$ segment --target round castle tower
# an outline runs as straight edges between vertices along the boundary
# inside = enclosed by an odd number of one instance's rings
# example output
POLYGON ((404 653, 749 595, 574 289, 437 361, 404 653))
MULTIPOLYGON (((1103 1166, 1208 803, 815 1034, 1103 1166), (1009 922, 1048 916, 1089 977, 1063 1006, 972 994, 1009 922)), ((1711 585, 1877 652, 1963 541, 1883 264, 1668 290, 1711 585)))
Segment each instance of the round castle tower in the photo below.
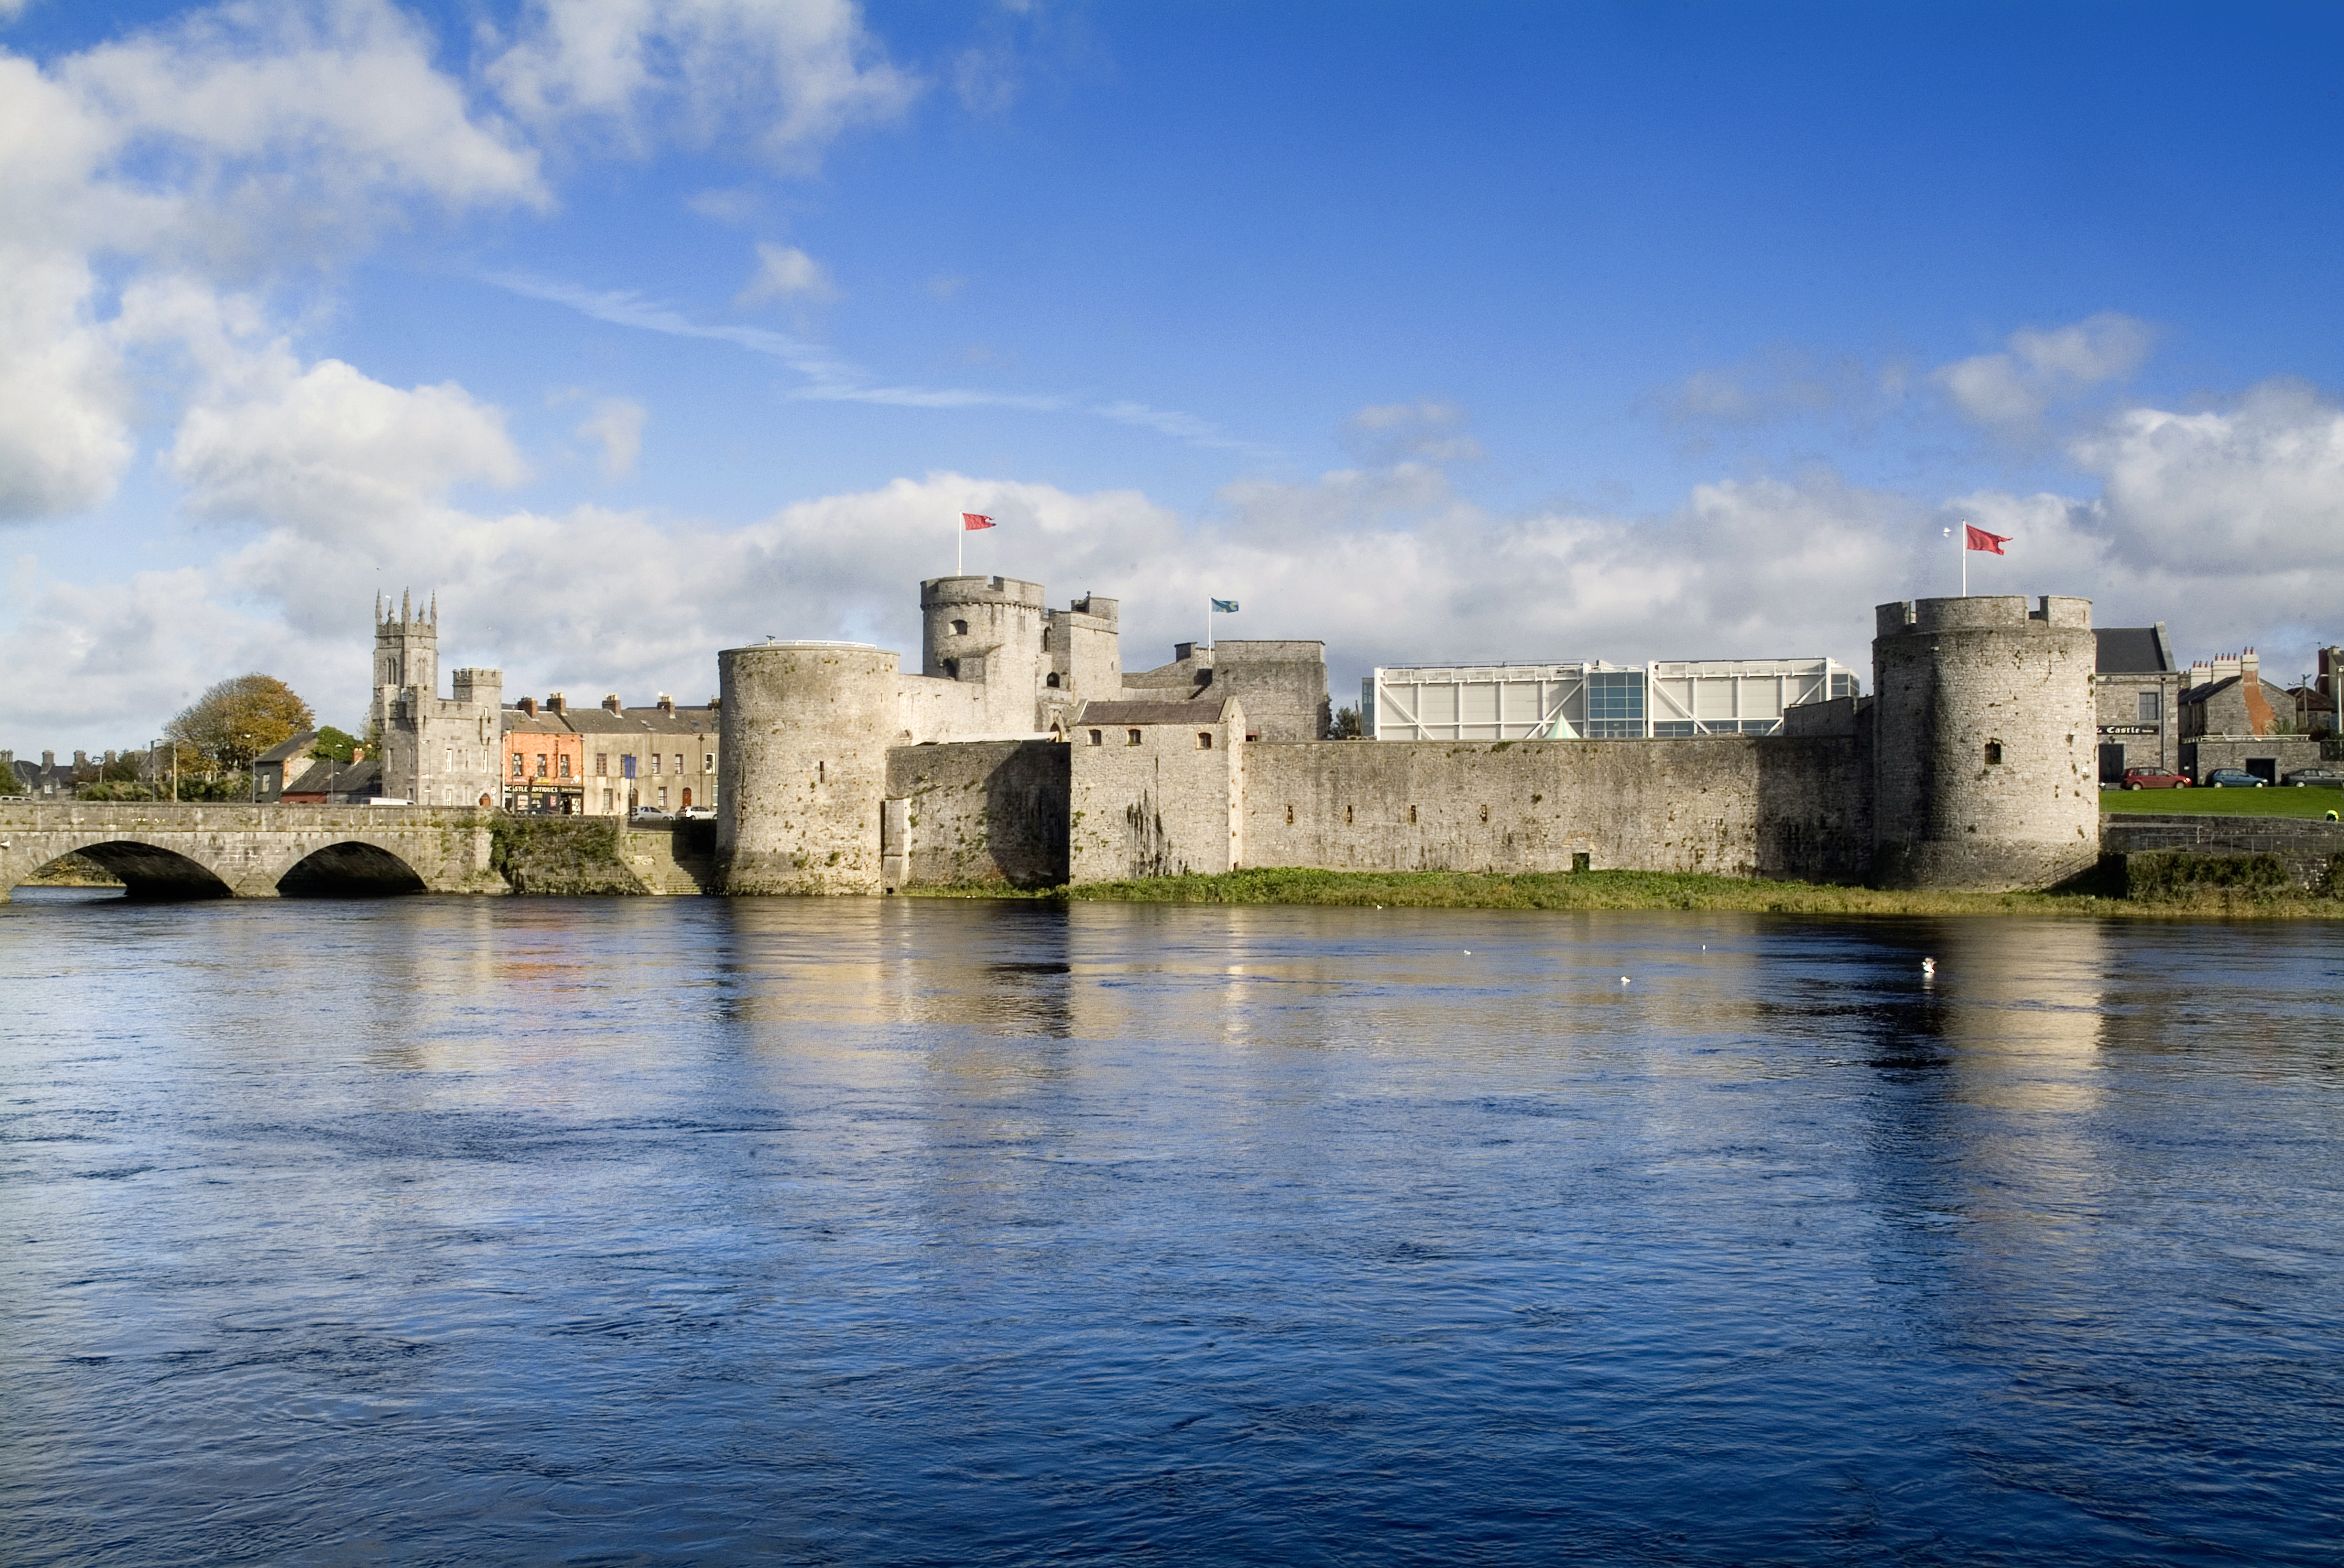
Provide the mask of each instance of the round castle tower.
POLYGON ((1036 729, 1037 701, 1051 658, 1044 641, 1048 624, 1043 585, 1001 577, 962 576, 923 580, 921 587, 923 633, 922 675, 985 686, 985 722, 1004 733, 1036 729))
POLYGON ((2048 886, 2095 862, 2098 852, 2096 709, 2092 684, 2096 652, 2086 598, 2046 597, 2033 609, 2023 597, 1982 596, 1892 603, 1877 607, 1874 666, 1874 799, 1875 879, 1885 886, 1999 890, 2048 886))
POLYGON ((886 786, 887 749, 897 725, 898 655, 866 644, 796 641, 726 649, 720 652, 722 785, 718 792, 717 859, 722 886, 727 893, 869 893, 881 889, 881 804, 886 786))

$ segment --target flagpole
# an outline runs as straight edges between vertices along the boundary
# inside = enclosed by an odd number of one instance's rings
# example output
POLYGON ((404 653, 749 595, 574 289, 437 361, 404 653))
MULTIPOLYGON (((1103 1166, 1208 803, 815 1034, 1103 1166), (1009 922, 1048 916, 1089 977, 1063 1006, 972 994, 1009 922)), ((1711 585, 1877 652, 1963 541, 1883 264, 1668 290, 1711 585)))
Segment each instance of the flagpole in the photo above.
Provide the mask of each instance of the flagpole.
POLYGON ((955 577, 965 575, 965 541, 967 529, 965 518, 955 517, 956 530, 955 577))

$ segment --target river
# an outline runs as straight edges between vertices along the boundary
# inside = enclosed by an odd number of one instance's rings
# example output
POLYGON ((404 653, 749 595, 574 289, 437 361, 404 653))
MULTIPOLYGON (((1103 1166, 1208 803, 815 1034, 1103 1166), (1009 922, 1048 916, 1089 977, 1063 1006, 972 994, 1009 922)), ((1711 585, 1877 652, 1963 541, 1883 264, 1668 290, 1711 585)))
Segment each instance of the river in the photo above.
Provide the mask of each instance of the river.
POLYGON ((0 1515, 10 1564, 468 1563, 2338 1563, 2344 1527, 2344 945, 2334 925, 1027 905, 929 900, 407 900, 166 905, 26 889, 0 911, 0 1515))

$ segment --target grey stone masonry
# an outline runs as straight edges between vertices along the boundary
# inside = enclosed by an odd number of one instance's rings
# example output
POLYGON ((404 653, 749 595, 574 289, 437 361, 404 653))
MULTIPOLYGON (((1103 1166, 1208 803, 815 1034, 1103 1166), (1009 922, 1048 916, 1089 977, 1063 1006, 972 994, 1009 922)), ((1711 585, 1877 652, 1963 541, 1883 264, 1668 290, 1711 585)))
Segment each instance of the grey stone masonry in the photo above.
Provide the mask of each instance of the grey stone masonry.
POLYGON ((427 891, 500 894, 510 890, 490 864, 491 813, 476 809, 281 805, 64 802, 44 806, 0 801, 0 899, 45 864, 67 853, 80 853, 121 878, 135 896, 275 898, 304 869, 366 879, 412 877, 427 891))
POLYGON ((1878 607, 1874 661, 1873 819, 1875 837, 1874 879, 1886 886, 1991 889, 2048 886, 2094 862, 2098 851, 2096 724, 2093 678, 2096 657, 2087 599, 2047 596, 2033 607, 2019 596, 1983 596, 1892 603, 1878 607))
POLYGON ((2217 854, 2271 854, 2282 859, 2299 886, 2325 891, 2335 857, 2344 854, 2344 822, 2280 818, 2244 818, 2122 813, 2105 819, 2100 838, 2104 854, 2127 855, 2165 851, 2181 851, 2217 854))

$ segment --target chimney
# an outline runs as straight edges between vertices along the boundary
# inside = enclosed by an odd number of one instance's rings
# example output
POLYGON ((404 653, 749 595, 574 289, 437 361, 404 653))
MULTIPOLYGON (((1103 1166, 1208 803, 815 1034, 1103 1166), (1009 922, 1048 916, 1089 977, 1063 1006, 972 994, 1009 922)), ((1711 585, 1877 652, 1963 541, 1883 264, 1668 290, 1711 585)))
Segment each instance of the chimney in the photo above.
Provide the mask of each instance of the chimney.
POLYGON ((563 693, 557 691, 550 694, 545 706, 548 711, 560 716, 566 712, 566 702, 563 693))
POLYGON ((707 708, 710 711, 714 712, 721 711, 721 697, 713 696, 708 700, 707 708))
POLYGON ((536 717, 537 709, 535 701, 532 698, 525 696, 519 699, 518 708, 526 715, 531 718, 536 717))
POLYGON ((45 749, 42 754, 43 765, 44 769, 53 769, 55 766, 55 754, 53 750, 45 749))
POLYGON ((674 709, 674 702, 671 694, 662 693, 658 695, 657 707, 665 714, 672 715, 674 709))
POLYGON ((608 711, 615 714, 622 712, 622 702, 619 694, 613 693, 606 695, 602 701, 601 707, 608 711))
POLYGON ((74 766, 77 771, 87 767, 88 763, 86 752, 77 749, 74 754, 74 766))
POLYGON ((2253 648, 2248 648, 2240 657, 2240 668, 2242 676, 2249 681, 2259 679, 2259 667, 2258 655, 2253 648))
POLYGON ((366 749, 361 745, 357 745, 352 747, 352 756, 351 759, 353 763, 361 762, 366 759, 366 749))

